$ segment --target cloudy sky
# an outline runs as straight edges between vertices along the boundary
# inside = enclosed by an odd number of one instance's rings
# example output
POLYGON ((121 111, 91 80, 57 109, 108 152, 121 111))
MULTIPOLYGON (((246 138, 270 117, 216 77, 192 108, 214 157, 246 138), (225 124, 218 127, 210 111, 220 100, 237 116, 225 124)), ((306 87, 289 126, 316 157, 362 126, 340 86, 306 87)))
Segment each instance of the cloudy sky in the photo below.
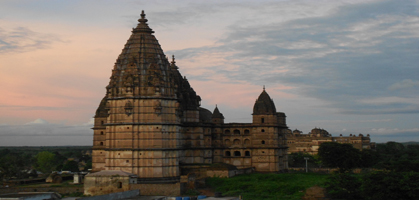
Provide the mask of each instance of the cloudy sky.
POLYGON ((333 135, 370 134, 373 142, 397 141, 419 141, 419 1, 320 0, 246 1, 186 1, 76 0, 69 1, 37 0, 1 0, 0 8, 0 146, 35 145, 92 145, 92 117, 105 91, 113 65, 143 10, 166 55, 174 54, 181 73, 186 76, 195 90, 202 98, 204 107, 213 110, 216 103, 228 122, 250 122, 253 104, 265 85, 278 110, 286 113, 288 126, 308 133, 312 128, 319 127, 327 130, 333 135))

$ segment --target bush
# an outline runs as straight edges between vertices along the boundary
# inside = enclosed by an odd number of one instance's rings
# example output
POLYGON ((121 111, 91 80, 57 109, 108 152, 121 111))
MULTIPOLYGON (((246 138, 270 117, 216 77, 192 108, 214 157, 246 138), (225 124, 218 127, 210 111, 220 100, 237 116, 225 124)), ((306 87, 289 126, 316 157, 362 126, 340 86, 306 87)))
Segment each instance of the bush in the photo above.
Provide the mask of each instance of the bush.
POLYGON ((329 178, 326 184, 326 188, 330 196, 334 199, 356 200, 360 199, 369 200, 407 200, 411 199, 414 200, 419 199, 419 177, 419 173, 415 172, 402 172, 381 171, 377 172, 369 173, 361 175, 357 175, 345 173, 335 174, 329 178))
POLYGON ((363 193, 364 199, 369 200, 406 199, 419 199, 419 182, 416 180, 419 180, 419 173, 415 172, 376 172, 365 175, 363 179, 363 183, 361 187, 363 193))
POLYGON ((343 173, 335 173, 335 174, 328 178, 328 180, 326 183, 326 188, 328 193, 332 198, 337 199, 342 199, 355 200, 362 199, 361 194, 360 187, 361 183, 361 179, 353 174, 343 173))
POLYGON ((308 173, 278 174, 258 174, 249 174, 241 175, 230 178, 219 178, 215 177, 206 179, 206 184, 218 191, 223 193, 223 195, 235 196, 242 195, 244 199, 258 200, 259 199, 268 200, 281 199, 294 200, 301 199, 306 189, 315 185, 324 186, 324 183, 329 175, 308 173))

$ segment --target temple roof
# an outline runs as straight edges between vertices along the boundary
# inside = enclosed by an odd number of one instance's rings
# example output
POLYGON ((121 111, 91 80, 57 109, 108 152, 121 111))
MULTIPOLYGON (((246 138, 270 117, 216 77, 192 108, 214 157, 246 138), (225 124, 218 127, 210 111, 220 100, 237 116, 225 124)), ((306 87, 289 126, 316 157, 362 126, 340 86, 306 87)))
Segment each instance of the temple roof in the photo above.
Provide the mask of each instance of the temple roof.
POLYGON ((224 117, 222 113, 221 114, 217 106, 216 107, 213 112, 212 117, 213 119, 217 118, 222 119, 224 119, 224 117))
POLYGON ((253 110, 253 115, 261 115, 272 114, 276 114, 276 110, 275 105, 273 101, 265 90, 265 87, 262 92, 259 96, 254 105, 253 110))
POLYGON ((161 97, 176 98, 181 104, 181 109, 197 110, 201 99, 196 93, 190 85, 187 79, 182 76, 179 72, 173 55, 171 62, 166 56, 156 38, 153 34, 154 32, 147 24, 148 20, 145 17, 144 11, 142 11, 137 27, 132 29, 132 33, 117 59, 113 69, 107 89, 107 98, 132 97, 161 97))

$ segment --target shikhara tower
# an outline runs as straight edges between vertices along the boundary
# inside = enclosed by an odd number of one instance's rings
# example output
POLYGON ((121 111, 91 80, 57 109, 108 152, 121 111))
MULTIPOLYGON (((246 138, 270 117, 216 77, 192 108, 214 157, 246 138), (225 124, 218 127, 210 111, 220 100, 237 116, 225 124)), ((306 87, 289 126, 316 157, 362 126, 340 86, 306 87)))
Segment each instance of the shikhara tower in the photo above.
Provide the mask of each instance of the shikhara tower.
POLYGON ((208 165, 215 163, 225 163, 233 165, 239 168, 253 168, 257 171, 276 172, 287 168, 287 155, 284 136, 287 129, 284 113, 277 112, 273 101, 264 89, 255 103, 253 111, 253 123, 224 123, 224 116, 216 106, 213 113, 206 109, 200 107, 200 98, 192 88, 186 78, 182 77, 175 63, 174 56, 169 62, 147 22, 143 11, 139 23, 126 43, 113 68, 106 94, 100 103, 95 116, 93 154, 93 171, 108 170, 120 170, 138 175, 139 179, 163 181, 178 181, 182 171, 197 164, 208 165))

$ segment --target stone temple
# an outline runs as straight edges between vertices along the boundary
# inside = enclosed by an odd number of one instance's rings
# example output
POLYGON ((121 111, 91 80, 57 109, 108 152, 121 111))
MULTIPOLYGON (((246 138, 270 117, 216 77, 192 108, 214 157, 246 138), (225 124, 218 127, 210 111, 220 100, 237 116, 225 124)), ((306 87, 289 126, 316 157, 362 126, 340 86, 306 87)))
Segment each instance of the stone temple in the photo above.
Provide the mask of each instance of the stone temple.
POLYGON ((216 164, 223 164, 241 169, 251 168, 255 171, 262 172, 277 172, 287 169, 287 150, 285 136, 288 130, 285 114, 277 111, 273 101, 264 89, 255 102, 252 115, 253 119, 252 123, 224 123, 224 116, 216 106, 213 112, 199 106, 201 99, 190 85, 187 79, 182 76, 173 56, 171 60, 167 58, 148 24, 143 11, 136 28, 133 28, 132 33, 113 67, 109 83, 106 87, 106 94, 100 103, 95 116, 93 154, 93 172, 105 170, 113 171, 117 170, 132 174, 126 176, 137 177, 138 184, 172 184, 175 189, 180 181, 182 175, 216 164))

